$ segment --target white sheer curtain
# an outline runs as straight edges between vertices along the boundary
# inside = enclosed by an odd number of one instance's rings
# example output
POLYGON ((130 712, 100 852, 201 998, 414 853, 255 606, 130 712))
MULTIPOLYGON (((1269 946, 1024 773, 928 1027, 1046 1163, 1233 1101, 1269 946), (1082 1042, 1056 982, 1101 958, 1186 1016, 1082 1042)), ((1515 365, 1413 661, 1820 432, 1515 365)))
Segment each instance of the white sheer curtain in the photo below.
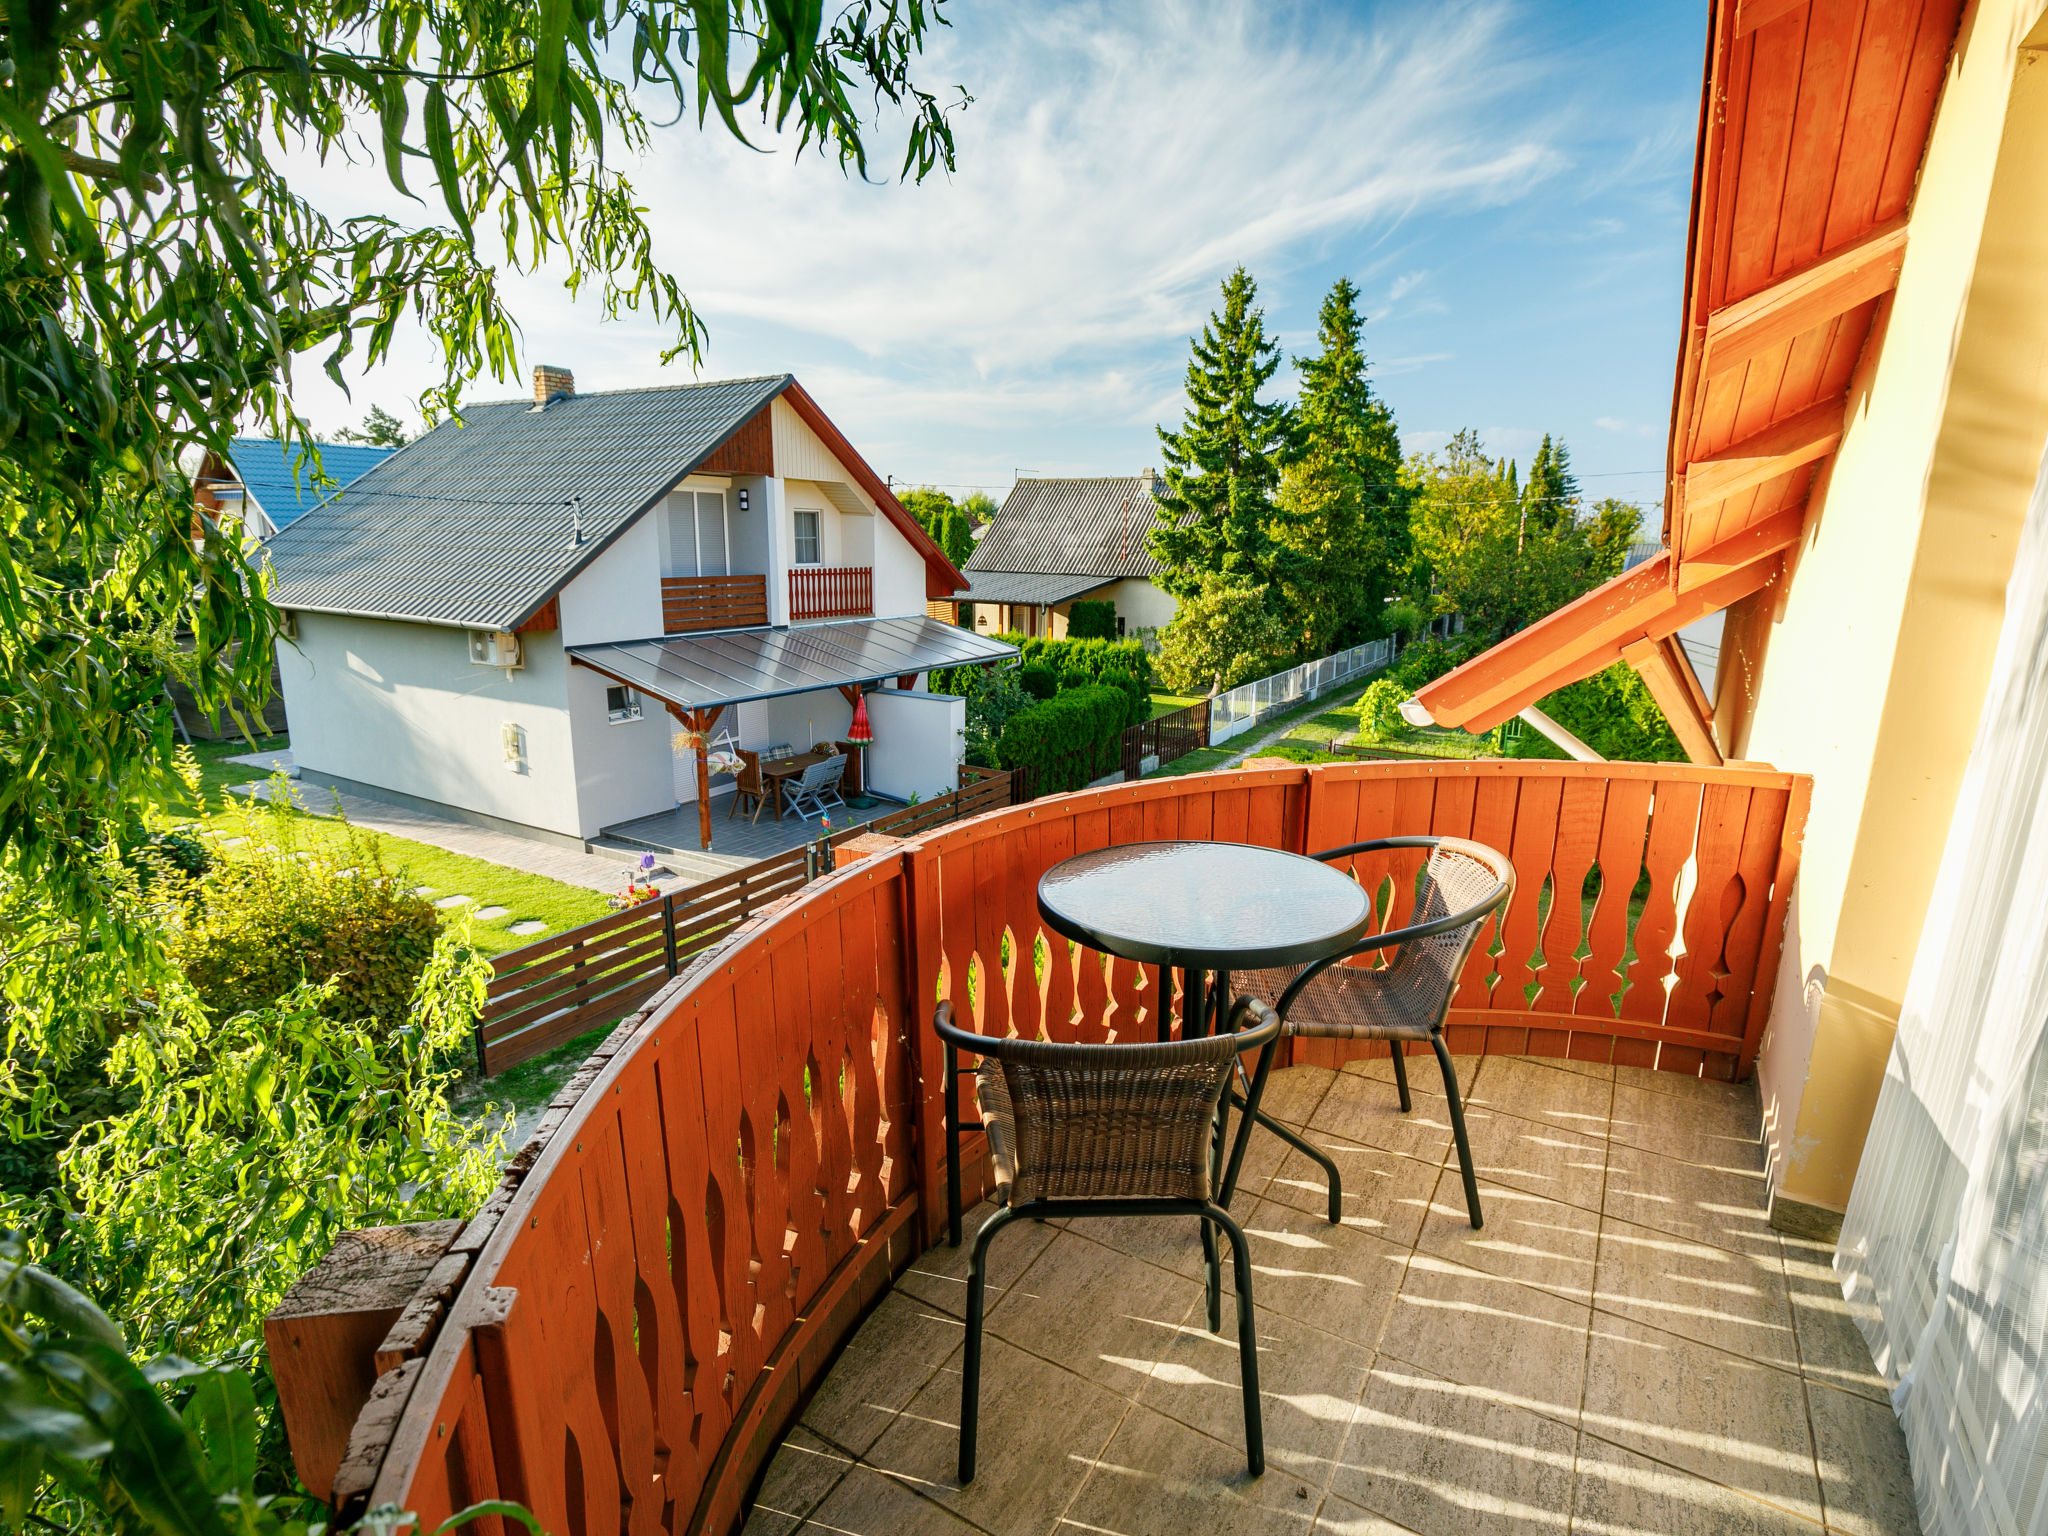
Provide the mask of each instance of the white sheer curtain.
POLYGON ((1923 1529, 1930 1536, 2048 1536, 2048 1102, 2048 462, 2044 463, 2016 557, 1992 679, 1835 1261, 1850 1299, 1876 1302, 1876 1320, 1864 1324, 1874 1359, 1890 1381, 1909 1449, 1923 1529))

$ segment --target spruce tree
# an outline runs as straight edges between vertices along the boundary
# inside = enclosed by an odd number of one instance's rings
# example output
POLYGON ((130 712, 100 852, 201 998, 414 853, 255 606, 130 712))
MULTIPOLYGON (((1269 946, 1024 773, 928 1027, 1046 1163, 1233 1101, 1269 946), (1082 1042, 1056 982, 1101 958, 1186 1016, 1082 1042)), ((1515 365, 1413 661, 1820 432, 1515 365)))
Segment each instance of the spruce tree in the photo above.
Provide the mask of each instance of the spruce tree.
POLYGON ((1270 528, 1273 494, 1280 480, 1280 461, 1289 446, 1291 416, 1284 402, 1264 402, 1257 398, 1279 367, 1279 349, 1266 335, 1253 277, 1241 266, 1222 284, 1223 305, 1192 343, 1186 382, 1189 405, 1180 431, 1158 428, 1166 469, 1159 500, 1166 514, 1155 526, 1149 546, 1163 567, 1159 583, 1178 597, 1190 597, 1202 589, 1205 577, 1269 587, 1274 578, 1275 550, 1270 528))
POLYGON ((1561 439, 1555 442, 1546 434, 1533 460, 1527 484, 1522 496, 1528 530, 1548 533, 1575 520, 1581 495, 1579 484, 1571 471, 1568 450, 1561 439))
POLYGON ((1325 298, 1319 315, 1318 353, 1294 359, 1303 381, 1296 416, 1296 451, 1287 466, 1276 507, 1273 535, 1286 553, 1278 568, 1291 613, 1302 623, 1302 649, 1319 655, 1383 633, 1385 600, 1396 588, 1409 560, 1408 510, 1415 493, 1402 477, 1402 455, 1392 411, 1370 389, 1355 285, 1341 277, 1325 298))

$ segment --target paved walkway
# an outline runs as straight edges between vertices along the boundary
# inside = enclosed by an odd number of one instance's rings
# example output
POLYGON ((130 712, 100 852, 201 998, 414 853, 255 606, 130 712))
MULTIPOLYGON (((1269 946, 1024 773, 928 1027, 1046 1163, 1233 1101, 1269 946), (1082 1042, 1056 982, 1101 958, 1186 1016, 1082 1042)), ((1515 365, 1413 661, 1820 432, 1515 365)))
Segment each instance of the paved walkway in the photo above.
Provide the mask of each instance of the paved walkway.
POLYGON ((1903 1438, 1822 1245, 1781 1236, 1766 1225, 1755 1090, 1628 1068, 1498 1056, 1459 1059, 1487 1225, 1468 1227, 1445 1104, 1428 1057, 1413 1066, 1414 1112, 1399 1113, 1387 1059, 1275 1073, 1266 1103, 1331 1154, 1345 1178, 1343 1225, 1327 1225, 1320 1171, 1269 1134, 1254 1138, 1236 1203, 1254 1263, 1268 1472, 1247 1477, 1231 1303, 1220 1338, 1203 1327, 1200 1255, 1192 1220, 1097 1220, 1012 1225, 991 1247, 978 1478, 964 1489, 955 1476, 966 1251, 939 1246, 913 1264, 849 1343, 766 1471, 746 1536, 1084 1536, 1321 1536, 1823 1536, 1911 1536, 1918 1531, 1903 1438))
MULTIPOLYGON (((632 861, 569 849, 386 802, 294 782, 291 787, 295 805, 313 814, 332 815, 336 805, 351 824, 607 894, 619 890, 636 872, 632 861)), ((231 792, 268 800, 272 780, 231 787, 231 792)), ((664 889, 675 889, 695 882, 662 869, 652 882, 664 889)))

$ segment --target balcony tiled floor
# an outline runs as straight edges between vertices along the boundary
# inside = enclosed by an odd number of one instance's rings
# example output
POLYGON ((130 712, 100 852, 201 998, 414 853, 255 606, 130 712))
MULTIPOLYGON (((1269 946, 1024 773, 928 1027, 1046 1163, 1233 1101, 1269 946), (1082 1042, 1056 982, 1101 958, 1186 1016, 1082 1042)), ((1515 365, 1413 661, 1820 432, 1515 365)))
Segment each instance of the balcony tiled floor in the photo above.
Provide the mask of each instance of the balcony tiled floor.
POLYGON ((993 1245, 978 1478, 964 1490, 955 1479, 966 1248, 927 1253, 867 1319, 768 1468, 747 1533, 927 1533, 1341 1533, 1345 1536, 1493 1536, 1493 1532, 1906 1534, 1917 1530, 1902 1438, 1830 1270, 1827 1246, 1782 1237, 1765 1225, 1754 1090, 1629 1069, 1500 1057, 1460 1060, 1488 1225, 1469 1229, 1434 1064, 1414 1063, 1415 1111, 1399 1114, 1387 1061, 1275 1073, 1268 1104, 1327 1148, 1345 1174, 1345 1224, 1326 1225, 1319 1173, 1269 1135, 1256 1138, 1235 1211, 1250 1234, 1256 1277, 1268 1473, 1246 1476, 1234 1335, 1206 1332, 1194 1222, 1097 1221, 1011 1227, 993 1245))

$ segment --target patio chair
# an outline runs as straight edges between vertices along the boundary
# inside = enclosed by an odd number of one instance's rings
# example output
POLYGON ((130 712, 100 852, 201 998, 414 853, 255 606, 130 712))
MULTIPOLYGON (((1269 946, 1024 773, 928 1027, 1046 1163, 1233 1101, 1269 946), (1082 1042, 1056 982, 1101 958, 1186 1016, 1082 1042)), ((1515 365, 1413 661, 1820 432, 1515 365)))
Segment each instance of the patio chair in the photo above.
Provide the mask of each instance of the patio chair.
POLYGON ((808 766, 797 779, 784 786, 785 804, 805 820, 822 815, 832 807, 846 805, 839 788, 848 762, 843 755, 836 755, 808 766))
POLYGON ((743 748, 734 749, 744 766, 735 776, 736 790, 728 815, 728 820, 741 808, 744 801, 752 800, 750 823, 756 823, 768 793, 761 771, 762 754, 743 748))
MULTIPOLYGON (((1369 841, 1314 854, 1319 861, 1338 862, 1366 852, 1410 848, 1430 849, 1407 926, 1369 937, 1349 950, 1317 962, 1294 974, 1282 969, 1243 973, 1235 979, 1247 992, 1273 1002, 1287 1036, 1388 1042, 1402 1113, 1412 1110, 1404 1053, 1409 1044, 1427 1044, 1435 1054, 1442 1075, 1472 1228, 1481 1228, 1483 1220, 1458 1084, 1444 1029, 1458 979, 1487 918, 1504 909, 1514 890, 1514 870, 1505 855, 1485 845, 1447 837, 1407 836, 1369 841), (1345 966, 1346 958, 1390 949, 1394 952, 1384 968, 1345 966)), ((1341 1221, 1341 1182, 1335 1162, 1306 1139, 1260 1112, 1257 1120, 1323 1167, 1327 1180, 1329 1222, 1341 1221)))
POLYGON ((1251 1266, 1244 1235, 1226 1209, 1252 1124, 1250 1114, 1243 1120, 1218 1189, 1219 1158, 1228 1127, 1221 1100, 1243 1051, 1260 1051, 1247 1086, 1247 1103, 1256 1114, 1280 1031, 1278 1014, 1257 998, 1241 997, 1228 1009, 1227 1030, 1194 1039, 1153 1044, 1065 1044, 1035 1039, 993 1039, 957 1029, 949 1002, 939 1003, 933 1025, 944 1044, 950 1240, 960 1244, 960 1139, 963 1128, 983 1130, 996 1181, 995 1210, 976 1236, 971 1250, 959 1456, 959 1480, 970 1483, 975 1471, 986 1260, 992 1237, 1015 1220, 1153 1215, 1199 1217, 1205 1239, 1209 1327, 1221 1332, 1220 1273, 1213 1240, 1220 1228, 1232 1246, 1248 1466, 1253 1477, 1264 1472, 1251 1266), (979 1122, 961 1125, 959 1055, 978 1057, 974 1073, 979 1122))

